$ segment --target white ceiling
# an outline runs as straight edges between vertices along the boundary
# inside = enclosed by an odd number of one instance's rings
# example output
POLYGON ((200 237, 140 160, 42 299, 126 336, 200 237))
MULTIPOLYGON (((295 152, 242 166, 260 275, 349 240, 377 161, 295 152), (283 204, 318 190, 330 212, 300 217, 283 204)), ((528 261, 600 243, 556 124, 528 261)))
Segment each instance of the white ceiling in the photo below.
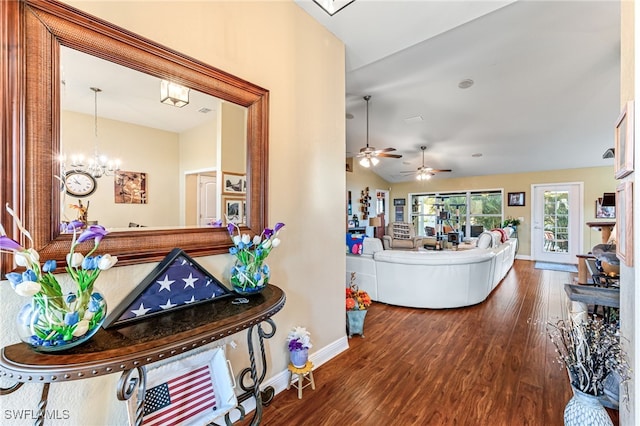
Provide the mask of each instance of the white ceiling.
POLYGON ((613 146, 613 129, 620 110, 620 7, 618 1, 394 1, 357 0, 331 18, 310 0, 294 0, 298 5, 346 44, 346 115, 355 117, 347 120, 346 153, 350 157, 366 144, 366 104, 362 96, 371 95, 369 115, 369 145, 379 148, 395 147, 403 159, 383 158, 373 170, 389 182, 410 181, 414 176, 400 173, 417 169, 422 162, 419 146, 426 145, 425 165, 454 171, 436 177, 456 177, 612 165, 612 160, 601 159, 605 150, 613 146), (457 88, 462 79, 472 79, 476 83, 468 89, 457 88), (407 124, 404 119, 421 116, 424 121, 407 124))

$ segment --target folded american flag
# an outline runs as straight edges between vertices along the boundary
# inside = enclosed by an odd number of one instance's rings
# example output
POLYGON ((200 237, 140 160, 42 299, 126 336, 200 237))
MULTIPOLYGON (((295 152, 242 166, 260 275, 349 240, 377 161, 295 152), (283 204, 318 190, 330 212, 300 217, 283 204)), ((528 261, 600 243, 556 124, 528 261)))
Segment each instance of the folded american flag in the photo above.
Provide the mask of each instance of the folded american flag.
POLYGON ((153 426, 158 425, 164 426, 189 424, 189 420, 205 412, 213 412, 216 408, 216 399, 212 382, 211 365, 205 365, 192 370, 182 370, 176 375, 164 382, 148 390, 145 395, 143 419, 143 425, 153 426))

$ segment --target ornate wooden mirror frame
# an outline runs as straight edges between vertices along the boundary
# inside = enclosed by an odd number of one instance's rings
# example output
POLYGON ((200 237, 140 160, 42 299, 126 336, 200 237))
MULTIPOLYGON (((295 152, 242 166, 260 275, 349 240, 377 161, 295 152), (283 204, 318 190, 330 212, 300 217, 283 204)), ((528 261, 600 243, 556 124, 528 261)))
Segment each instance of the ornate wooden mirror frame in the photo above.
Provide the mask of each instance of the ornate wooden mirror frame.
MULTIPOLYGON (((0 195, 2 205, 0 219, 9 235, 19 235, 4 207, 7 202, 12 206, 32 235, 35 247, 43 258, 64 261, 72 235, 59 233, 60 213, 60 195, 54 175, 60 144, 60 97, 59 52, 62 45, 162 78, 169 78, 191 88, 247 108, 247 224, 242 232, 260 233, 267 223, 268 139, 268 91, 264 89, 64 4, 53 0, 0 1, 2 50, 0 73, 0 88, 2 107, 2 153, 0 195)), ((111 233, 101 242, 100 251, 119 256, 119 265, 148 262, 161 259, 175 247, 179 247, 193 257, 227 252, 231 244, 226 228, 187 228, 183 229, 125 231, 111 233)), ((13 267, 11 256, 3 255, 1 269, 4 274, 13 267)))

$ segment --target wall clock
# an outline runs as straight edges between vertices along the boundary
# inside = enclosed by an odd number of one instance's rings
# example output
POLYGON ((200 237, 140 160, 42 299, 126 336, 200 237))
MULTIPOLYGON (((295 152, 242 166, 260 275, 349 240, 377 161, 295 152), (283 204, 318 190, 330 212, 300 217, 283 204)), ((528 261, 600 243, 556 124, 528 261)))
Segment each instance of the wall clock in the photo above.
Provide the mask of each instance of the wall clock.
POLYGON ((91 195, 97 188, 97 180, 87 172, 77 171, 71 171, 66 173, 65 178, 65 184, 66 192, 70 195, 78 197, 83 197, 91 195))

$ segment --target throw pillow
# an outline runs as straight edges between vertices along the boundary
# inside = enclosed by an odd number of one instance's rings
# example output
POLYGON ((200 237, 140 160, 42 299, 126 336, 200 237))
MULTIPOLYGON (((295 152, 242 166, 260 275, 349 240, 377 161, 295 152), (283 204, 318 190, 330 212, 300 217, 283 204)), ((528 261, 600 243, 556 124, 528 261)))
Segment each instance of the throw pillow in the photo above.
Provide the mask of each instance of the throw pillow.
POLYGON ((367 236, 363 234, 355 234, 347 233, 346 236, 347 253, 356 254, 362 254, 362 245, 363 241, 367 236))
POLYGON ((507 233, 504 229, 500 228, 495 228, 490 231, 495 232, 496 232, 500 234, 500 243, 503 243, 507 241, 509 237, 508 238, 507 233))

